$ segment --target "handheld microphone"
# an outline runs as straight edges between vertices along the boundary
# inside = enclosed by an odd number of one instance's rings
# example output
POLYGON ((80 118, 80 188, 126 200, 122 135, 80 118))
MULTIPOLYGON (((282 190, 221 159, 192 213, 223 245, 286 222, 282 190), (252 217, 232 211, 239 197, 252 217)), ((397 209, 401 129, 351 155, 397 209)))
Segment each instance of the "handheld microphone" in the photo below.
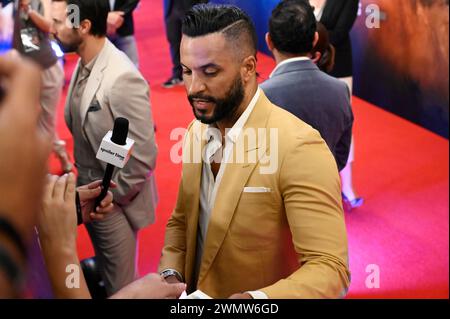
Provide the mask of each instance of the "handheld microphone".
POLYGON ((95 211, 107 194, 115 167, 123 168, 130 157, 134 143, 132 139, 127 138, 129 126, 129 121, 124 118, 117 118, 114 123, 113 131, 108 132, 103 139, 97 154, 97 158, 107 163, 106 171, 105 172, 102 183, 102 189, 101 194, 97 198, 95 204, 95 211))

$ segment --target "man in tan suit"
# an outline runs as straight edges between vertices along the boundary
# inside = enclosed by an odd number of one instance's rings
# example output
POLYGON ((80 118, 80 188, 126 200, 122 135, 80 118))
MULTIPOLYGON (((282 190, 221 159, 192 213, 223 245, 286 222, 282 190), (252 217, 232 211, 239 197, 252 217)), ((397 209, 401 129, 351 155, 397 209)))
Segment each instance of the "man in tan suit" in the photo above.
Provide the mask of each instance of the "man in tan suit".
POLYGON ((87 225, 102 272, 107 294, 111 295, 135 279, 137 236, 138 230, 153 222, 156 202, 156 190, 153 173, 155 166, 157 151, 154 136, 154 130, 149 98, 149 85, 130 60, 110 42, 106 38, 106 24, 109 7, 108 0, 77 0, 53 1, 56 37, 66 51, 76 51, 80 59, 72 77, 65 109, 66 122, 74 138, 74 155, 78 173, 77 184, 86 184, 103 177, 106 164, 96 159, 96 154, 103 137, 113 127, 115 118, 120 117, 128 118, 130 124, 128 136, 136 142, 130 160, 122 170, 116 169, 113 178, 118 187, 113 190, 115 208, 115 212, 103 221, 87 225), (77 5, 80 13, 80 26, 67 26, 68 5, 77 5))
POLYGON ((337 298, 345 296, 349 286, 348 253, 346 232, 341 201, 339 175, 333 156, 318 132, 291 114, 272 104, 258 87, 256 71, 256 34, 250 18, 237 7, 205 5, 192 9, 184 20, 181 58, 186 89, 197 120, 189 126, 183 146, 183 170, 176 207, 168 223, 159 271, 168 282, 186 281, 189 293, 198 289, 215 298, 337 298))

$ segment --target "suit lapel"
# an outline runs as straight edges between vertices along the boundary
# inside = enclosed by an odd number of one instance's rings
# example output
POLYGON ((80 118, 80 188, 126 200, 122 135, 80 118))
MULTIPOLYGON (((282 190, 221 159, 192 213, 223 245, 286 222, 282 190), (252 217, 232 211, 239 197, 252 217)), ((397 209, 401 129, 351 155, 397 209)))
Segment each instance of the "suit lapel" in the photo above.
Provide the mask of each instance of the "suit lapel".
POLYGON ((72 124, 71 111, 71 100, 72 94, 79 69, 80 68, 81 60, 79 59, 73 73, 70 83, 67 96, 66 98, 64 111, 65 119, 67 125, 70 131, 72 131, 72 127, 71 122, 72 124))
MULTIPOLYGON (((219 250, 223 243, 243 190, 250 176, 254 170, 257 164, 268 149, 267 138, 258 139, 257 145, 249 145, 249 143, 242 143, 243 139, 243 134, 240 135, 233 148, 233 154, 236 154, 236 146, 245 145, 244 153, 246 159, 251 158, 254 154, 257 161, 251 161, 245 160, 244 163, 228 163, 226 167, 216 195, 214 206, 212 210, 203 252, 202 260, 198 284, 202 282, 211 266, 219 250), (259 152, 259 149, 264 149, 264 152, 259 152)), ((271 108, 271 104, 262 91, 261 95, 253 111, 243 129, 255 129, 257 133, 259 128, 266 128, 268 118, 271 108)))
POLYGON ((108 58, 110 54, 112 44, 106 38, 104 47, 98 56, 90 75, 87 83, 81 101, 80 110, 81 122, 83 127, 85 122, 86 117, 90 104, 94 97, 100 85, 103 78, 103 72, 106 67, 108 62, 108 58))
POLYGON ((187 185, 183 185, 184 192, 189 200, 184 201, 187 203, 193 203, 192 207, 187 207, 186 221, 187 225, 187 245, 186 268, 185 274, 186 278, 186 282, 191 283, 194 268, 196 260, 196 251, 199 214, 200 191, 201 185, 202 163, 201 156, 207 141, 201 138, 207 127, 199 122, 194 122, 192 130, 192 135, 187 136, 192 140, 185 141, 183 149, 183 162, 183 181, 187 181, 187 185), (187 146, 190 147, 189 151, 185 150, 187 146))

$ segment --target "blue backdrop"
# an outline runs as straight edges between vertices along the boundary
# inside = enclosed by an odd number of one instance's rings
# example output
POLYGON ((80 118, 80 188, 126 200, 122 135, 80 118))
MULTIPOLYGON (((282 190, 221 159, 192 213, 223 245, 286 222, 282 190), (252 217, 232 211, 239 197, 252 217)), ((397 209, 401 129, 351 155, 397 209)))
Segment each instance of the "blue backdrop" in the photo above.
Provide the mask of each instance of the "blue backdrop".
POLYGON ((268 22, 272 11, 277 4, 278 4, 279 0, 212 0, 211 3, 226 4, 232 4, 237 6, 241 8, 247 12, 252 18, 255 24, 257 30, 258 36, 258 47, 261 52, 270 53, 265 43, 265 35, 268 29, 268 22))
MULTIPOLYGON (((447 0, 429 0, 425 2, 419 2, 408 0, 399 0, 390 2, 378 0, 360 0, 361 6, 360 14, 352 32, 352 40, 354 56, 354 94, 387 110, 448 138, 449 132, 449 97, 448 84, 449 80, 448 61, 448 36, 449 32, 448 19, 449 13, 447 0), (388 59, 392 54, 391 50, 395 49, 401 53, 394 56, 405 56, 407 61, 418 54, 406 50, 415 42, 421 43, 425 40, 429 40, 423 45, 428 51, 431 58, 425 61, 419 57, 412 65, 408 65, 400 71, 395 65, 398 60, 393 62, 388 59), (381 29, 368 29, 365 24, 367 13, 365 9, 372 3, 378 4, 387 19, 382 19, 381 29), (423 75, 413 73, 413 66, 418 64, 425 70, 433 70, 423 75), (406 34, 405 29, 409 25, 415 26, 411 32, 406 34), (436 31, 438 26, 443 38, 436 38, 436 31), (412 6, 419 6, 420 10, 406 10, 412 6), (395 45, 382 46, 383 43, 395 43, 395 45), (388 47, 388 51, 382 51, 382 47, 388 47), (416 34, 423 35, 418 41, 416 34), (395 24, 396 21, 404 21, 404 23, 395 24), (423 83, 424 78, 429 79, 427 83, 423 83), (430 73, 436 75, 431 78, 430 73)), ((264 38, 268 28, 268 21, 273 9, 280 0, 210 0, 210 2, 220 4, 233 4, 245 10, 252 18, 256 26, 258 37, 258 49, 265 53, 270 54, 265 42, 264 38)))
MULTIPOLYGON (((269 18, 273 9, 280 0, 210 0, 211 3, 222 4, 232 4, 237 6, 246 11, 250 15, 254 22, 257 30, 258 36, 258 49, 264 53, 271 54, 266 46, 264 38, 268 28, 268 24, 269 18)), ((165 12, 171 0, 164 0, 164 6, 165 12)))

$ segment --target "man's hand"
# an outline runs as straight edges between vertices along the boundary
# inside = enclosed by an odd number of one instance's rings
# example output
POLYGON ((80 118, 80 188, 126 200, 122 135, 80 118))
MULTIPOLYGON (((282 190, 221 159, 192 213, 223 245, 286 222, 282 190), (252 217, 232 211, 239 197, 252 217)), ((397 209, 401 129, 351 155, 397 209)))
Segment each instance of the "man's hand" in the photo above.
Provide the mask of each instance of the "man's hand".
POLYGON ((29 6, 31 1, 29 0, 20 0, 20 5, 19 5, 21 10, 25 10, 23 11, 28 12, 29 6))
POLYGON ((165 278, 165 281, 170 284, 176 284, 181 283, 176 276, 169 276, 165 278))
POLYGON ((49 176, 45 187, 43 201, 38 225, 39 237, 43 254, 55 297, 64 299, 81 298, 85 299, 90 297, 88 288, 82 272, 81 271, 79 281, 80 287, 75 290, 66 285, 67 273, 67 265, 71 264, 80 267, 76 246, 77 230, 77 221, 75 200, 76 192, 75 174, 71 173, 62 177, 54 176, 49 176))
POLYGON ((247 293, 236 293, 238 294, 234 294, 227 299, 253 299, 251 295, 247 293))
POLYGON ((110 35, 115 35, 117 30, 118 29, 123 25, 124 21, 124 12, 120 11, 112 11, 108 13, 107 24, 107 34, 110 35))
MULTIPOLYGON (((83 186, 78 187, 77 190, 80 200, 82 212, 82 218, 84 223, 89 223, 94 221, 98 221, 104 219, 106 215, 112 212, 114 208, 113 199, 113 194, 108 191, 107 195, 102 201, 99 207, 96 208, 94 207, 96 198, 100 195, 101 191, 101 185, 103 181, 99 180, 83 186)), ((115 183, 111 181, 110 187, 115 188, 117 187, 115 183)))
POLYGON ((186 290, 186 284, 182 283, 174 284, 169 284, 157 274, 149 274, 144 277, 130 284, 122 289, 110 298, 115 299, 174 299, 179 298, 182 292, 186 290))
POLYGON ((55 244, 63 249, 73 250, 76 251, 77 225, 75 198, 76 190, 75 175, 72 173, 61 177, 55 176, 49 176, 44 192, 41 211, 38 224, 39 235, 42 245, 46 247, 54 247, 55 244))
POLYGON ((0 176, 0 212, 27 238, 31 233, 32 227, 36 224, 37 212, 36 207, 41 204, 43 187, 47 171, 47 162, 51 149, 51 143, 52 139, 38 124, 41 109, 40 105, 41 71, 38 67, 17 57, 4 56, 0 58, 0 80, 5 92, 4 96, 0 102, 0 149, 1 155, 0 176))

